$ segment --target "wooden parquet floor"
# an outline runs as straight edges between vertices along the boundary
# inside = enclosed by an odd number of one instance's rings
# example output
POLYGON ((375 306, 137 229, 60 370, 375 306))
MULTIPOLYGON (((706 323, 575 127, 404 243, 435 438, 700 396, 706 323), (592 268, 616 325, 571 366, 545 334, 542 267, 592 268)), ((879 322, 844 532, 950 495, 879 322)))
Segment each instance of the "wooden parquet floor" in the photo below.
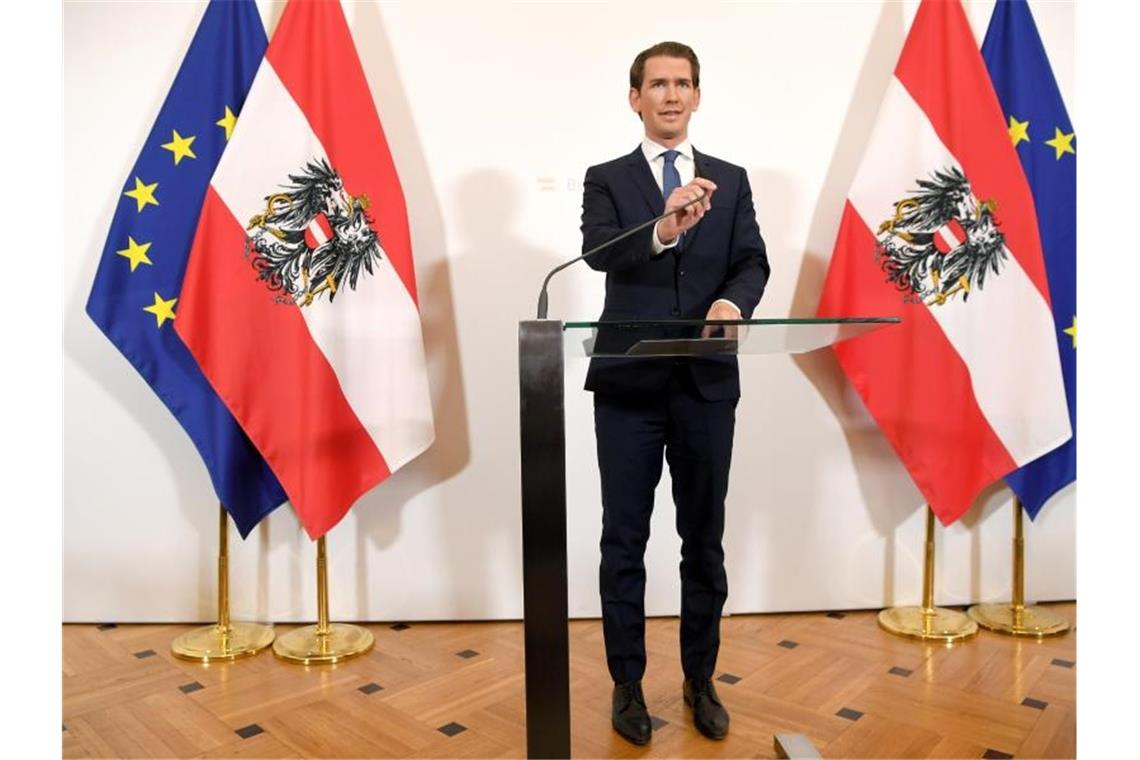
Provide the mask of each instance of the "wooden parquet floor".
MULTIPOLYGON (((656 728, 648 748, 633 747, 612 732, 609 723, 610 689, 599 620, 571 623, 572 750, 575 757, 776 757, 772 739, 776 733, 802 733, 828 758, 1075 758, 1075 633, 1038 642, 983 632, 974 640, 948 648, 897 638, 878 629, 875 612, 736 615, 723 620, 717 688, 732 717, 729 737, 720 743, 706 740, 693 729, 682 700, 677 619, 652 619, 647 626, 648 669, 643 685, 656 728)), ((63 756, 67 758, 248 758, 525 757, 521 623, 372 624, 377 646, 371 654, 336 666, 304 667, 278 661, 268 652, 237 663, 205 666, 178 660, 169 653, 170 642, 190 625, 63 626, 63 756)), ((1049 605, 1075 622, 1076 604, 1049 605)))

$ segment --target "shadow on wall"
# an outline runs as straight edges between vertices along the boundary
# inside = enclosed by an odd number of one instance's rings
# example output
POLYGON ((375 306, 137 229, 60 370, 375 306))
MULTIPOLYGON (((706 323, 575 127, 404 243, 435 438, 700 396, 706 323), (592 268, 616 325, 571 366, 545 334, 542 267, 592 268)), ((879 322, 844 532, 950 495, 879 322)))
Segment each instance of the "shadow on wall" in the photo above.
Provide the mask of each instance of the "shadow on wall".
MULTIPOLYGON (((780 598, 779 590, 786 577, 799 571, 794 562, 814 563, 812 556, 792 557, 780 550, 790 535, 799 535, 812 516, 809 508, 776 515, 769 505, 784 500, 807 506, 816 503, 812 492, 816 479, 800 476, 813 459, 810 441, 798 433, 798 412, 785 399, 787 387, 777 380, 784 357, 779 355, 740 356, 741 400, 738 407, 725 536, 726 565, 730 579, 730 591, 725 610, 748 614, 780 598), (763 579, 764 588, 757 599, 732 594, 734 577, 763 579), (783 492, 773 492, 772 480, 788 484, 783 492)), ((796 186, 785 173, 766 168, 748 169, 756 215, 772 273, 753 318, 782 318, 784 291, 790 289, 792 281, 785 262, 797 255, 786 220, 793 217, 797 203, 796 186)))
MULTIPOLYGON (((790 535, 816 535, 816 523, 827 520, 825 498, 820 492, 822 462, 813 436, 804 434, 803 407, 794 401, 798 383, 787 355, 742 357, 742 404, 738 412, 738 442, 735 451, 731 491, 756 506, 734 516, 734 529, 740 532, 729 540, 747 542, 734 548, 733 572, 765 580, 760 598, 740 601, 743 612, 751 605, 786 604, 782 590, 789 575, 812 575, 819 558, 784 548, 790 535), (801 506, 796 509, 781 511, 778 518, 764 504, 769 500, 801 506), (751 456, 756 467, 743 467, 735 459, 751 456), (772 481, 780 483, 781 491, 772 491, 772 481)), ((753 187, 755 209, 773 273, 754 318, 783 318, 785 306, 797 282, 788 265, 801 256, 800 241, 792 236, 787 219, 797 219, 805 199, 791 174, 767 168, 751 168, 748 173, 753 187)))
MULTIPOLYGON (((449 259, 444 236, 444 220, 405 90, 399 76, 394 52, 379 10, 374 4, 359 5, 351 30, 404 191, 412 237, 422 329, 434 414, 435 440, 432 446, 358 501, 351 510, 356 521, 356 607, 362 619, 385 619, 384 609, 377 609, 377 599, 385 589, 371 590, 370 556, 373 551, 384 551, 398 541, 404 507, 420 493, 457 475, 470 461, 470 439, 462 369, 459 362, 457 322, 449 259)), ((447 545, 446 557, 471 538, 464 527, 456 524, 453 505, 441 504, 439 508, 445 512, 439 539, 447 545)), ((382 586, 399 585, 401 579, 388 577, 382 586)))
MULTIPOLYGON (((868 48, 868 54, 857 77, 855 87, 813 216, 790 310, 791 317, 814 317, 846 198, 872 132, 878 108, 887 89, 905 39, 906 29, 902 4, 884 2, 868 48)), ((883 558, 883 604, 896 604, 894 584, 896 557, 895 534, 899 525, 924 504, 922 496, 846 379, 832 350, 822 350, 795 356, 794 363, 816 389, 834 415, 842 422, 863 499, 878 534, 887 540, 883 558)))
POLYGON ((451 207, 457 210, 449 225, 460 242, 454 256, 456 281, 462 283, 463 313, 467 320, 465 344, 471 372, 465 389, 478 402, 471 416, 480 433, 479 469, 468 488, 445 504, 446 515, 443 530, 452 557, 464 557, 463 563, 453 568, 448 609, 466 611, 467 616, 501 607, 501 598, 516 598, 521 616, 522 584, 521 491, 517 337, 519 320, 533 318, 536 293, 545 273, 559 262, 553 249, 535 247, 521 235, 524 187, 511 174, 493 169, 481 169, 461 176, 453 190, 451 207), (513 579, 514 588, 503 589, 506 578, 513 579))
POLYGON ((444 190, 457 216, 444 220, 440 190, 434 186, 409 99, 398 73, 395 54, 379 9, 370 3, 357 8, 353 34, 401 179, 411 223, 422 320, 435 417, 435 441, 431 448, 363 497, 352 509, 356 526, 356 609, 363 620, 388 620, 383 600, 400 579, 386 576, 372 589, 374 556, 399 541, 404 508, 423 492, 464 472, 472 459, 472 425, 481 431, 480 467, 429 506, 436 516, 434 538, 443 567, 436 566, 438 607, 462 618, 501 606, 504 578, 516 578, 521 611, 521 546, 516 323, 533 313, 535 295, 544 273, 558 262, 553 251, 533 247, 521 236, 522 189, 511 175, 488 168, 463 175, 455 187, 444 190), (462 326, 469 361, 461 365, 459 331, 462 326), (469 411, 466 398, 478 399, 478 405, 469 411), (445 230, 459 241, 449 245, 445 230))
MULTIPOLYGON (((1007 520, 1011 537, 1013 517, 1010 491, 1003 480, 999 480, 983 489, 976 498, 971 509, 958 522, 970 535, 970 565, 968 599, 983 601, 1000 601, 987 599, 982 583, 984 567, 983 563, 982 524, 991 520, 1007 520)), ((936 576, 935 583, 936 599, 938 591, 938 582, 936 576)), ((1004 599, 1011 599, 1011 592, 1004 594, 1004 599)), ((1028 524, 1028 516, 1024 518, 1028 524)))

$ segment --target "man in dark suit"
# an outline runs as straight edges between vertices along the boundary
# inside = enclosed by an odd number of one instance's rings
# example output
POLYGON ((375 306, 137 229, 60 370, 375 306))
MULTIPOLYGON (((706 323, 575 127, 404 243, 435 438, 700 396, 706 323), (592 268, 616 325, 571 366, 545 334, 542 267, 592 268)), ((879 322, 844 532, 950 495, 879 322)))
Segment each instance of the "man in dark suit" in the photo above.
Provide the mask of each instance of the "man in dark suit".
MULTIPOLYGON (((649 742, 652 732, 641 684, 646 664, 644 636, 645 549, 648 539, 655 487, 660 479, 663 454, 670 467, 682 559, 681 649, 684 674, 683 695, 700 733, 717 740, 726 736, 729 718, 711 682, 719 647, 719 622, 727 591, 722 538, 736 404, 741 392, 735 356, 694 359, 593 359, 585 387, 593 393, 603 508, 600 584, 607 663, 614 682, 612 721, 616 731, 637 745, 649 742)), ((770 272, 745 170, 692 149, 688 139, 687 125, 700 100, 698 59, 689 46, 665 41, 638 54, 630 70, 629 103, 644 123, 644 141, 631 154, 590 168, 585 177, 582 222, 584 251, 669 210, 678 210, 659 223, 587 260, 591 267, 606 273, 606 298, 601 320, 741 319, 750 317, 762 294, 770 272)))

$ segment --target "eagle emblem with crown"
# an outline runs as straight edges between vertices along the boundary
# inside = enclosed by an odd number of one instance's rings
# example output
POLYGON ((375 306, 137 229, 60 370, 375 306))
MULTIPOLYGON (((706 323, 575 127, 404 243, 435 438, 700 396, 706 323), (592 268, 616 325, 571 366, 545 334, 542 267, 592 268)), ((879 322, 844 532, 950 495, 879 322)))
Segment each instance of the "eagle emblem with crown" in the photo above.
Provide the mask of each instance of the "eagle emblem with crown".
POLYGON ((372 274, 374 263, 382 259, 383 251, 367 210, 371 206, 367 195, 353 196, 346 191, 341 177, 323 157, 308 162, 299 174, 289 174, 290 184, 282 186, 283 191, 267 196, 265 210, 252 218, 247 226, 246 254, 258 276, 276 296, 276 301, 305 307, 326 295, 330 303, 346 288, 354 291, 363 271, 372 274))
POLYGON ((935 170, 927 180, 917 180, 918 190, 894 204, 895 216, 882 222, 877 233, 876 259, 892 284, 904 293, 903 302, 939 306, 960 296, 963 302, 968 301, 971 291, 983 289, 987 272, 997 277, 1006 258, 1004 237, 995 218, 996 202, 992 200, 979 200, 973 195, 969 181, 958 167, 935 170))

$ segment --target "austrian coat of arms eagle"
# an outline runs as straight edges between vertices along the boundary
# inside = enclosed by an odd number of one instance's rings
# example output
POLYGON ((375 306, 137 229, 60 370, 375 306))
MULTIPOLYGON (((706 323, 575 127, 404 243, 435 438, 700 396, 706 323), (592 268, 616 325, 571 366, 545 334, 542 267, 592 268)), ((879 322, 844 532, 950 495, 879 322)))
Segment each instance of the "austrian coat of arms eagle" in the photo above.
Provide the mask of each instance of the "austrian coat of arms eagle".
POLYGON ((903 293, 904 302, 938 306, 958 297, 965 303, 973 290, 983 288, 987 272, 997 277, 1006 258, 1004 237, 995 218, 996 202, 992 200, 979 200, 973 195, 969 181, 958 167, 951 167, 934 171, 927 180, 917 180, 918 190, 894 204, 895 216, 882 222, 877 233, 876 259, 890 282, 903 293))
POLYGON ((325 159, 310 160, 298 174, 288 174, 290 183, 282 186, 282 191, 266 197, 266 209, 252 218, 247 226, 246 254, 257 274, 280 303, 289 303, 304 307, 325 296, 332 302, 346 287, 354 291, 362 273, 373 274, 373 264, 383 258, 383 250, 368 213, 370 202, 367 195, 353 196, 346 191, 342 179, 325 159))

